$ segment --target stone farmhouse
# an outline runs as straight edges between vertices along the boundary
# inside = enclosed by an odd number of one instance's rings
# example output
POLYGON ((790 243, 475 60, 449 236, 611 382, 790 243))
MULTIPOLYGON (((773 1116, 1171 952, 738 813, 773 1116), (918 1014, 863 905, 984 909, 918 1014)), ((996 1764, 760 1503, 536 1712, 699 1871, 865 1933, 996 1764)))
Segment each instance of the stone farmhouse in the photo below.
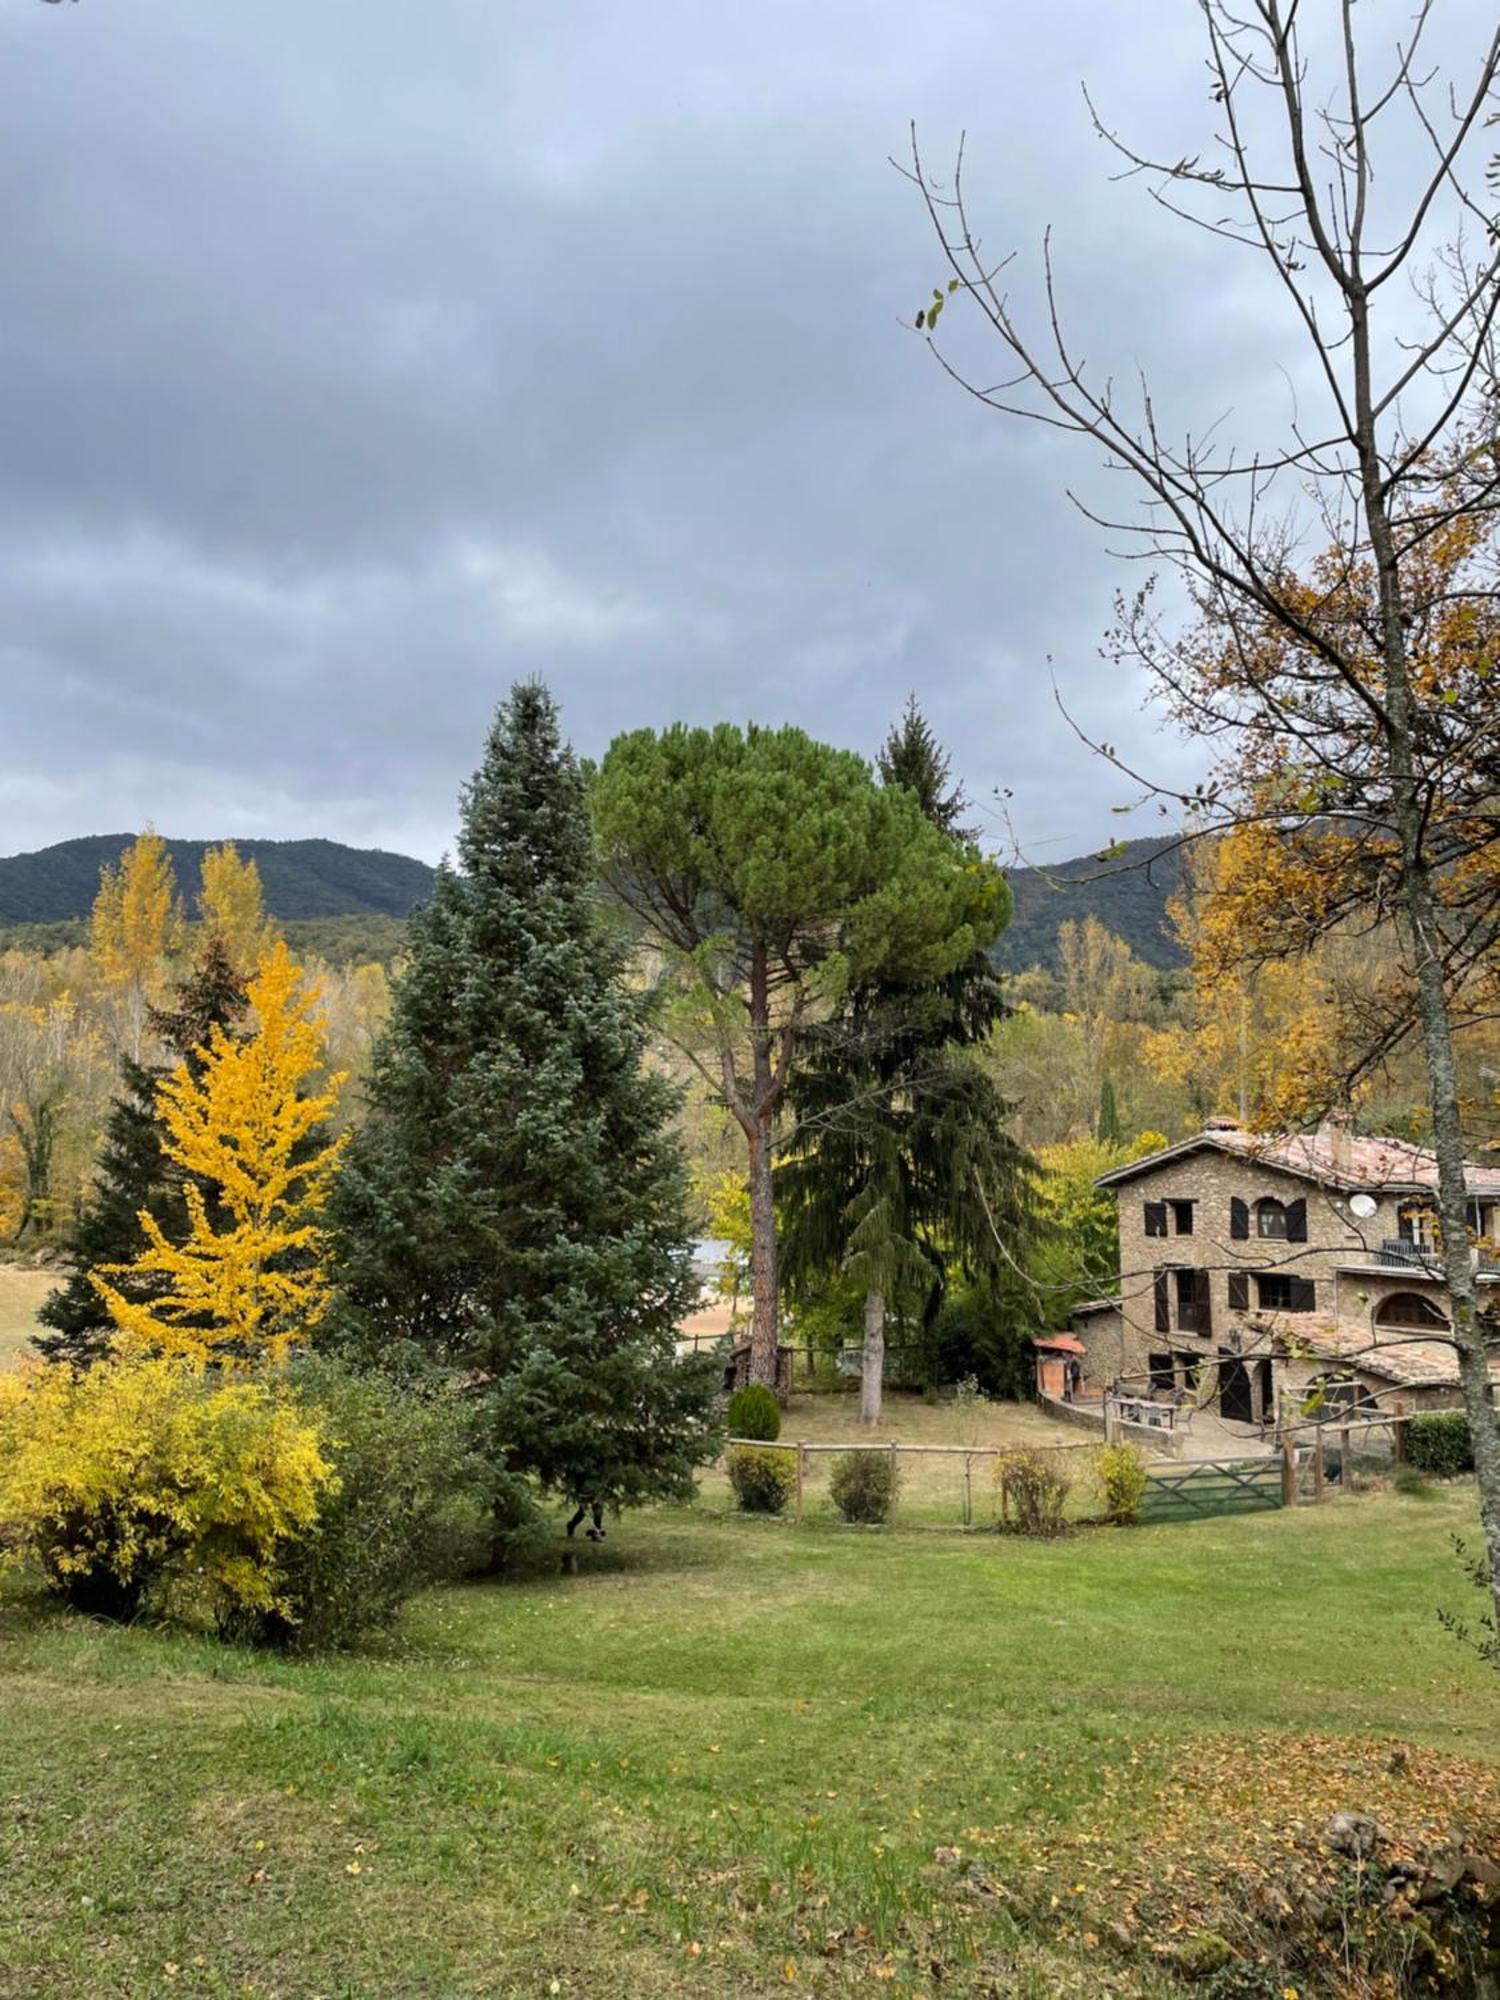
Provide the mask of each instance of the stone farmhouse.
MULTIPOLYGON (((1401 1141, 1355 1135, 1346 1123, 1330 1120, 1311 1134, 1258 1135, 1215 1119, 1201 1133, 1101 1176, 1119 1200, 1120 1295, 1079 1309, 1072 1330, 1082 1345, 1083 1394, 1092 1400, 1116 1383, 1133 1397, 1209 1400, 1226 1423, 1256 1427, 1274 1422, 1290 1398, 1299 1406, 1319 1390, 1329 1411, 1358 1404, 1443 1407, 1460 1401, 1446 1290, 1434 1234, 1436 1163, 1430 1151, 1401 1141)), ((1500 1167, 1474 1166, 1469 1169, 1471 1247, 1482 1303, 1500 1316, 1500 1167)), ((1500 1349, 1490 1372, 1500 1382, 1500 1349)))

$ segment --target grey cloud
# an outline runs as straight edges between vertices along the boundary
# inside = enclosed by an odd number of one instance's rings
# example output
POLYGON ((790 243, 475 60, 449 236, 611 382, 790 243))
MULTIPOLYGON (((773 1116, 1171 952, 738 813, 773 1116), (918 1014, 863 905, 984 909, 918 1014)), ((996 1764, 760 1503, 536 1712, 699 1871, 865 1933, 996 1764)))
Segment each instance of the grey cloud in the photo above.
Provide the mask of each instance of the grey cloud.
POLYGON ((320 833, 437 853, 493 703, 517 674, 545 675, 581 748, 597 753, 616 729, 675 717, 788 719, 868 751, 915 687, 977 798, 1008 786, 1027 846, 1057 858, 1110 835, 1119 795, 1053 708, 1047 660, 1090 725, 1168 772, 1192 766, 1096 652, 1121 572, 1062 492, 1098 479, 1065 440, 994 423, 960 396, 901 323, 934 277, 934 256, 913 196, 886 164, 915 115, 940 149, 970 126, 976 197, 997 235, 1029 247, 1056 221, 1069 293, 1099 350, 1131 364, 1155 325, 1191 327, 1186 353, 1155 353, 1181 405, 1279 396, 1260 319, 1215 258, 1107 180, 1075 87, 1085 66, 1144 120, 1192 132, 1193 22, 1063 0, 1041 29, 979 0, 650 4, 371 0, 206 9, 198 0, 50 8, 17 0, 0 21, 0 210, 8 280, 0 328, 0 670, 6 674, 10 756, 0 766, 0 849, 146 819, 178 833, 320 833))

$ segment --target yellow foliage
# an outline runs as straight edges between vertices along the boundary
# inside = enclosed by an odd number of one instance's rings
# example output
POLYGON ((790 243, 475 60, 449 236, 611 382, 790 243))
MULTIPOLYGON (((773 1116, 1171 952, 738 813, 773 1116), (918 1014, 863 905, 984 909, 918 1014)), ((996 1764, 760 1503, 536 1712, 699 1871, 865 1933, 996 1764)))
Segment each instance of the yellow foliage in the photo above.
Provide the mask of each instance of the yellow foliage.
POLYGON ((209 1610, 284 1610, 273 1582, 279 1549, 313 1525, 321 1498, 338 1484, 318 1430, 282 1382, 246 1376, 223 1377, 179 1357, 119 1356, 82 1371, 58 1364, 0 1376, 0 1569, 37 1564, 53 1588, 81 1603, 134 1608, 145 1590, 167 1583, 190 1583, 207 1597, 209 1610))
POLYGON ((221 938, 231 961, 240 972, 256 965, 271 949, 278 934, 264 912, 261 879, 254 859, 242 860, 233 841, 206 851, 201 862, 198 913, 205 930, 221 938))
POLYGON ((91 918, 90 951, 106 984, 149 992, 159 984, 167 958, 180 944, 183 926, 171 861, 164 842, 149 825, 114 866, 103 869, 91 918))
POLYGON ((257 1031, 237 1042, 215 1027, 196 1076, 185 1063, 159 1085, 158 1103, 165 1153, 192 1177, 185 1190, 192 1231, 182 1246, 169 1243, 148 1211, 139 1215, 148 1246, 130 1266, 110 1266, 91 1275, 126 1347, 229 1361, 281 1358, 316 1325, 326 1306, 328 1288, 318 1224, 345 1141, 337 1138, 301 1157, 308 1139, 333 1108, 341 1078, 335 1075, 321 1093, 302 1095, 303 1085, 321 1068, 322 1042, 316 1023, 317 988, 306 986, 281 942, 262 961, 247 989, 257 1031), (107 1281, 127 1273, 167 1281, 161 1296, 134 1304, 107 1281), (202 1198, 201 1183, 216 1190, 227 1224, 216 1228, 202 1198))

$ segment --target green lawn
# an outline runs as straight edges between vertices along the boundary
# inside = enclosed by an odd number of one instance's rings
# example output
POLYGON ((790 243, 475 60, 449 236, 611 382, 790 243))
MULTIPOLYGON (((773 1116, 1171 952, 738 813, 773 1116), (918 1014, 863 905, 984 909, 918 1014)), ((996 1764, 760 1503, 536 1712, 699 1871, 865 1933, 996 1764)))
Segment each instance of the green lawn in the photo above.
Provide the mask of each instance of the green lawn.
POLYGON ((1195 1770, 1226 1770, 1254 1813, 1273 1812, 1267 1778, 1310 1736, 1332 1797, 1359 1759, 1351 1744, 1410 1742, 1414 1770, 1456 1755, 1500 1760, 1500 1682, 1436 1629, 1433 1603, 1459 1596, 1446 1538, 1470 1522, 1466 1497, 1447 1491, 1137 1532, 1091 1531, 1049 1546, 986 1536, 884 1535, 663 1512, 629 1520, 580 1557, 580 1574, 437 1592, 416 1607, 398 1644, 366 1658, 290 1664, 188 1638, 96 1627, 20 1603, 0 1613, 0 1994, 349 1996, 761 1994, 777 1990, 1149 1995, 1180 1991, 1165 1970, 1088 1943, 1120 1896, 1108 1875, 1195 1770), (1013 1889, 1056 1857, 1062 1911, 1017 1923, 1013 1889), (987 1889, 964 1888, 936 1848, 981 1857, 987 1889))

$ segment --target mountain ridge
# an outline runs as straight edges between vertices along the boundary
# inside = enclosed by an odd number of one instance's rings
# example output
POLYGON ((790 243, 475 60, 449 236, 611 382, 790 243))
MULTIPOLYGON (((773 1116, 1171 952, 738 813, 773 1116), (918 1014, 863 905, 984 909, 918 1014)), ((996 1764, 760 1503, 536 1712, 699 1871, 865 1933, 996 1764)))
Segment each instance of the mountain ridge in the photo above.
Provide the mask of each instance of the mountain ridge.
MULTIPOLYGON (((1056 970, 1059 925, 1093 915, 1150 965, 1168 971, 1181 967, 1185 957, 1167 916, 1167 902, 1181 881, 1181 858, 1173 837, 1128 841, 1112 859, 1086 854, 1043 868, 1016 867, 1009 870, 1015 913, 995 952, 998 965, 1014 972, 1036 965, 1056 970)), ((257 862, 268 911, 281 922, 358 917, 404 918, 430 896, 436 872, 426 863, 385 849, 360 849, 327 839, 285 840, 249 838, 234 841, 241 855, 257 862)), ((116 861, 135 835, 87 835, 27 853, 0 858, 0 928, 86 922, 97 891, 101 868, 116 861)), ((180 889, 190 909, 202 854, 220 841, 166 840, 180 889)))
MULTIPOLYGON (((326 839, 284 840, 246 838, 233 840, 242 858, 257 862, 267 911, 281 921, 365 915, 403 917, 430 895, 436 871, 417 859, 380 849, 362 849, 326 839)), ((43 924, 86 919, 91 911, 102 868, 114 864, 135 838, 133 834, 83 836, 26 853, 0 858, 0 925, 43 924)), ((183 899, 191 911, 202 855, 223 841, 165 839, 183 899)))

